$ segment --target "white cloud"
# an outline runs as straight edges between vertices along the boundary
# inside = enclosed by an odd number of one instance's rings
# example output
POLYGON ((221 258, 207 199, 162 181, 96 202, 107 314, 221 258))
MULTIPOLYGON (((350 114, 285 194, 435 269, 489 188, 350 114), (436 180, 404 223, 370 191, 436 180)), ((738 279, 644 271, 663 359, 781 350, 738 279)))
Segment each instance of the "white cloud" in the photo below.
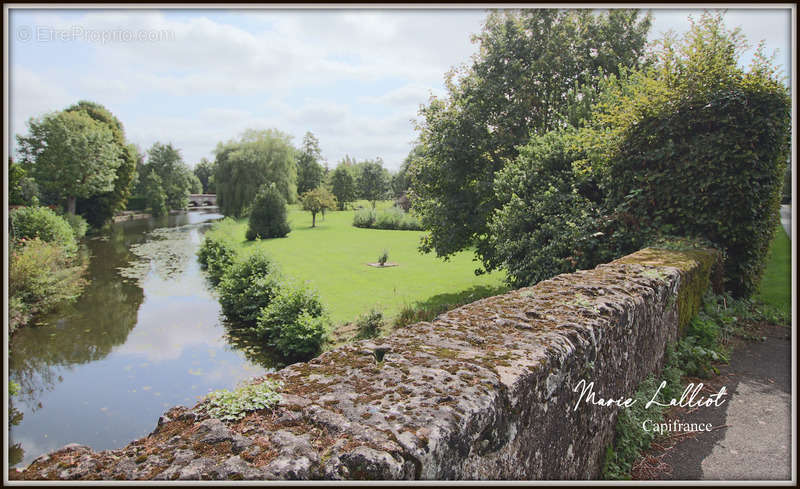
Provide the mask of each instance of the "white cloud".
MULTIPOLYGON (((308 129, 320 139, 323 154, 332 166, 347 153, 358 158, 382 157, 390 168, 397 169, 416 136, 411 121, 416 118, 419 105, 427 102, 430 94, 444 95, 443 76, 452 66, 467 62, 478 46, 471 44, 470 35, 479 32, 486 13, 480 10, 243 10, 235 13, 189 9, 185 11, 99 10, 67 15, 60 11, 38 11, 23 22, 63 29, 148 31, 168 34, 166 40, 155 42, 130 42, 88 43, 80 40, 40 45, 30 56, 16 57, 10 75, 12 86, 12 131, 24 132, 24 120, 48 110, 59 110, 83 97, 103 103, 124 122, 129 137, 145 149, 157 141, 171 141, 181 148, 189 165, 209 156, 218 142, 236 137, 245 129, 274 127, 293 135, 297 144, 308 129), (80 66, 71 69, 69 63, 55 63, 57 56, 72 56, 80 66)), ((768 42, 781 47, 788 66, 788 33, 782 16, 768 15, 768 11, 729 10, 728 25, 742 25, 752 41, 765 37, 768 42)), ((651 38, 669 27, 681 32, 687 29, 686 14, 700 9, 672 10, 653 9, 656 15, 651 38)), ((12 54, 23 48, 12 39, 12 54)))

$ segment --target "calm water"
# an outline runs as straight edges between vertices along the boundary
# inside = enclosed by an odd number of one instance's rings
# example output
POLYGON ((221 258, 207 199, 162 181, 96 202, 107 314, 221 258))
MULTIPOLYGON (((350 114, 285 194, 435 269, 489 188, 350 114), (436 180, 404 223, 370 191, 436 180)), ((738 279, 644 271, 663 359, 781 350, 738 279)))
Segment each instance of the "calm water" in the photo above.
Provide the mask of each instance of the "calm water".
POLYGON ((154 430, 158 417, 168 408, 181 404, 190 406, 211 390, 234 387, 239 381, 267 372, 270 363, 243 337, 232 336, 222 321, 219 305, 194 255, 210 222, 223 216, 212 212, 194 211, 156 219, 133 221, 115 225, 108 234, 86 241, 92 256, 88 272, 91 282, 76 303, 47 316, 34 319, 40 325, 20 330, 12 337, 9 360, 10 378, 21 385, 21 392, 10 401, 9 465, 26 465, 39 455, 71 443, 86 444, 97 450, 117 448, 154 430))

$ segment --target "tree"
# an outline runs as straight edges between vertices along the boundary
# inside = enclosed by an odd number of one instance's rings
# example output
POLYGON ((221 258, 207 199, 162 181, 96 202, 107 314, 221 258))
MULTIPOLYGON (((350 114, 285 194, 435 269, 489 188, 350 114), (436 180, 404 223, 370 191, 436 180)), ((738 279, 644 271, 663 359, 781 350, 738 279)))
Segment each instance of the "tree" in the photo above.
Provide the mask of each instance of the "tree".
POLYGON ((70 214, 75 214, 77 199, 113 191, 116 172, 122 161, 120 149, 115 142, 111 131, 105 124, 99 123, 83 112, 61 112, 48 114, 38 119, 32 119, 28 121, 30 135, 26 137, 17 136, 22 162, 32 165, 34 178, 42 188, 59 196, 70 214))
POLYGON ((139 157, 139 152, 136 147, 127 142, 122 123, 109 111, 103 105, 88 101, 81 101, 65 110, 68 112, 81 112, 85 113, 98 122, 105 124, 111 131, 115 142, 121 152, 121 162, 116 171, 116 177, 114 181, 114 187, 111 191, 79 199, 76 204, 76 212, 84 216, 93 227, 99 228, 109 221, 116 212, 124 209, 133 189, 136 178, 137 161, 139 157))
POLYGON ((189 183, 189 190, 191 194, 199 194, 203 193, 203 188, 202 183, 198 177, 194 173, 190 172, 187 176, 189 183))
POLYGON ((166 214, 167 210, 166 202, 167 198, 162 185, 162 181, 158 174, 154 172, 147 172, 144 177, 142 184, 143 190, 143 194, 145 198, 146 206, 150 208, 153 216, 158 217, 166 214))
POLYGON ((318 140, 311 132, 307 132, 304 137, 299 154, 297 158, 297 193, 302 194, 319 187, 323 180, 325 171, 320 162, 322 158, 318 140))
POLYGON ((588 268, 647 246, 713 247, 724 252, 724 288, 736 296, 748 296, 758 289, 778 219, 781 179, 790 150, 792 97, 764 54, 757 50, 750 70, 745 72, 737 61, 745 45, 738 30, 726 31, 721 15, 704 14, 679 43, 668 37, 656 52, 655 66, 610 81, 593 108, 593 116, 587 125, 576 131, 559 129, 543 136, 534 136, 495 178, 495 192, 502 206, 493 213, 487 240, 494 254, 482 256, 486 269, 505 268, 515 285, 524 286, 576 267, 588 268))
POLYGON ((331 209, 336 208, 337 204, 336 197, 329 191, 323 187, 320 187, 309 191, 302 195, 300 199, 301 201, 303 210, 310 211, 312 214, 312 228, 315 227, 315 223, 316 213, 323 212, 327 209, 331 209))
POLYGON ((422 144, 417 143, 411 150, 403 161, 403 163, 394 175, 392 175, 392 192, 396 198, 403 197, 411 184, 408 177, 408 167, 413 164, 414 160, 422 156, 422 144))
POLYGON ((387 189, 388 183, 387 174, 386 170, 382 167, 380 158, 376 161, 368 161, 364 162, 361 173, 358 178, 357 183, 360 196, 365 199, 371 201, 374 210, 376 201, 382 197, 387 189))
POLYGON ((337 201, 339 210, 344 210, 346 204, 355 200, 356 196, 356 183, 349 167, 344 164, 339 164, 335 170, 331 173, 330 182, 332 191, 337 201))
POLYGON ((180 151, 170 143, 166 144, 156 142, 148 151, 148 157, 147 162, 144 166, 144 173, 153 172, 159 176, 166 201, 165 203, 168 209, 185 209, 188 205, 188 198, 194 183, 196 187, 194 174, 183 161, 180 151))
POLYGON ((9 177, 8 190, 8 201, 9 205, 38 205, 38 187, 33 178, 28 175, 26 170, 20 163, 16 163, 9 157, 8 164, 8 173, 9 177))
POLYGON ((216 168, 215 179, 217 194, 217 202, 222 213, 229 216, 242 217, 249 212, 259 188, 266 183, 274 183, 286 202, 293 203, 296 199, 296 150, 291 144, 291 136, 274 129, 260 131, 246 130, 239 141, 230 141, 225 144, 219 143, 216 149, 216 168))
POLYGON ((639 66, 643 58, 650 17, 639 19, 637 11, 617 9, 596 13, 588 10, 525 9, 490 12, 480 34, 473 38, 481 46, 470 67, 451 71, 446 77, 447 99, 434 98, 420 110, 421 121, 418 127, 422 149, 411 174, 414 205, 428 234, 423 238, 421 249, 445 257, 475 244, 479 257, 492 253, 488 240, 487 221, 498 205, 493 188, 496 173, 517 156, 517 147, 526 143, 530 136, 581 122, 587 115, 585 110, 576 110, 590 104, 606 75, 639 66))
POLYGON ((200 181, 202 186, 202 193, 207 194, 211 194, 215 193, 214 174, 216 170, 216 166, 215 162, 212 162, 205 158, 202 158, 200 162, 194 167, 194 173, 200 181))
POLYGON ((263 185, 257 194, 252 206, 252 210, 250 216, 248 229, 246 233, 246 239, 251 241, 260 238, 265 239, 277 237, 285 237, 290 231, 290 227, 287 221, 287 217, 286 202, 282 194, 274 183, 263 185))

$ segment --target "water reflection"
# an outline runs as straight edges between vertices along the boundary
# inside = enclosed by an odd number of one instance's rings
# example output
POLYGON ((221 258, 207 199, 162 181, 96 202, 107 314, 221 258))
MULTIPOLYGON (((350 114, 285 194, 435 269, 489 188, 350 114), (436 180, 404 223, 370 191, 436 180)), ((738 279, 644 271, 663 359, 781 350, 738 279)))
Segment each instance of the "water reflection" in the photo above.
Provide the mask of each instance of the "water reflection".
POLYGON ((98 450, 118 447, 151 431, 162 411, 176 404, 190 405, 211 390, 233 387, 239 381, 264 373, 270 364, 262 353, 231 337, 220 319, 220 308, 194 256, 209 221, 222 217, 214 213, 191 212, 162 218, 121 223, 105 235, 87 242, 92 256, 89 271, 91 282, 77 303, 38 320, 44 326, 21 329, 12 339, 9 362, 10 378, 21 385, 21 391, 13 400, 19 423, 9 429, 9 464, 28 463, 40 454, 70 443, 84 443, 98 450))

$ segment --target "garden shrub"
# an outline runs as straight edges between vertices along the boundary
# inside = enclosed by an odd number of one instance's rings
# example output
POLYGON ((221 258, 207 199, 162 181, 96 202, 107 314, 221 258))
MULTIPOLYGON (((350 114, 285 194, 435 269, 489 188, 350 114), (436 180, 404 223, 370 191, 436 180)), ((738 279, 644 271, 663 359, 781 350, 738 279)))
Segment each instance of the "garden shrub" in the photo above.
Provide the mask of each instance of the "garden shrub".
POLYGON ((68 255, 62 246, 54 242, 45 242, 37 237, 11 247, 9 261, 8 291, 9 295, 9 331, 13 332, 16 328, 27 323, 33 315, 48 312, 60 303, 72 301, 79 296, 86 282, 83 276, 86 269, 86 263, 76 261, 75 257, 68 255))
POLYGON ((590 191, 581 192, 581 180, 572 170, 573 162, 579 160, 582 155, 573 143, 574 133, 565 131, 550 133, 533 138, 529 144, 520 148, 518 158, 508 164, 496 175, 495 188, 501 207, 495 211, 489 223, 490 234, 489 241, 491 253, 484 253, 482 259, 488 269, 503 268, 507 270, 507 282, 517 286, 525 286, 579 268, 590 268, 610 257, 601 251, 601 244, 594 235, 601 216, 597 211, 597 204, 586 195, 592 196, 590 191))
POLYGON ((372 209, 362 209, 355 212, 353 224, 356 227, 395 230, 422 230, 421 224, 417 218, 413 215, 405 212, 399 207, 394 207, 378 212, 372 209))
POLYGON ((356 322, 357 332, 356 339, 360 339, 373 338, 379 336, 384 324, 382 312, 371 310, 370 312, 359 317, 356 322))
POLYGON ((38 238, 44 242, 53 243, 59 246, 69 255, 73 254, 78 250, 74 232, 68 221, 63 218, 47 207, 38 207, 23 207, 12 210, 10 214, 10 232, 12 240, 27 240, 38 238))
POLYGON ((81 216, 76 214, 65 214, 63 217, 71 227, 74 235, 75 240, 78 241, 84 238, 88 229, 88 224, 86 220, 81 216))
POLYGON ((354 217, 353 226, 363 228, 372 228, 376 218, 376 213, 373 209, 363 208, 358 210, 354 213, 354 217))
POLYGON ((223 275, 218 287, 222 309, 228 319, 248 325, 254 325, 262 308, 268 305, 277 294, 280 288, 281 278, 276 266, 264 252, 260 250, 244 259, 233 263, 223 275))
POLYGON ((223 390, 213 391, 207 395, 205 408, 208 414, 223 421, 236 421, 242 419, 247 413, 262 409, 271 409, 282 399, 278 391, 282 387, 282 383, 266 379, 259 383, 246 384, 237 388, 233 391, 223 390))
POLYGON ((220 282, 226 271, 230 268, 234 261, 235 257, 235 251, 233 245, 225 239, 219 236, 213 235, 206 235, 197 253, 198 260, 202 268, 207 270, 209 278, 212 284, 216 285, 220 282))
POLYGON ((661 233, 705 236, 726 253, 725 270, 725 288, 738 296, 748 296, 756 291, 765 267, 769 246, 776 230, 789 132, 789 102, 780 88, 755 80, 745 81, 706 96, 688 97, 671 107, 669 112, 642 120, 628 134, 609 170, 606 181, 609 200, 618 219, 617 235, 630 240, 634 248, 646 237, 661 233))
POLYGON ((286 201, 274 184, 262 186, 257 194, 251 210, 248 229, 246 233, 246 239, 250 241, 260 238, 265 239, 286 236, 290 231, 290 227, 287 221, 286 201))
POLYGON ((286 287, 282 289, 267 306, 262 309, 258 319, 256 331, 260 337, 274 345, 277 351, 286 358, 304 360, 310 359, 319 352, 329 336, 327 321, 322 304, 317 293, 303 287, 295 289, 286 287))

